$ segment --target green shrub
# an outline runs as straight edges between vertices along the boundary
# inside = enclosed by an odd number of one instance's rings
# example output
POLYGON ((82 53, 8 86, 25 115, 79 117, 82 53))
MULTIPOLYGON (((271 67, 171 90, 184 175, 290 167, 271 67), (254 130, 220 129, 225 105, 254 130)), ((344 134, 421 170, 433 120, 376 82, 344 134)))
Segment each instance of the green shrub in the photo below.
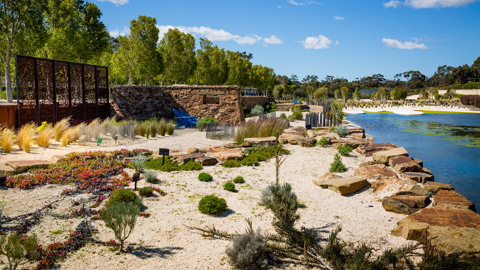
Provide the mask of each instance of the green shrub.
POLYGON ((302 112, 298 111, 295 112, 291 115, 293 119, 297 120, 301 120, 303 119, 303 115, 302 112))
POLYGON ((213 179, 213 178, 210 174, 206 173, 201 173, 198 175, 198 179, 201 181, 208 182, 208 181, 212 181, 213 179))
POLYGON ((329 170, 331 172, 336 172, 341 173, 345 171, 345 166, 342 162, 341 157, 339 153, 336 153, 334 157, 334 161, 335 162, 331 163, 331 166, 329 170))
POLYGON ((209 195, 204 197, 200 200, 198 208, 200 212, 207 214, 217 214, 222 212, 226 210, 227 209, 227 205, 225 199, 219 198, 214 195, 209 195))
POLYGON ((197 121, 197 126, 198 130, 203 131, 206 129, 207 124, 214 123, 218 123, 217 119, 206 117, 197 121))
POLYGON ((297 198, 294 192, 292 192, 292 186, 288 183, 284 183, 283 185, 277 184, 269 185, 272 196, 270 200, 267 205, 271 209, 275 216, 278 220, 278 226, 281 228, 291 228, 299 217, 296 213, 299 205, 298 204, 297 198))
POLYGON ((146 164, 147 160, 147 157, 141 154, 139 154, 131 160, 131 167, 137 172, 143 172, 145 169, 146 164))
POLYGON ((254 152, 249 153, 246 157, 241 160, 228 160, 222 164, 223 167, 230 168, 244 166, 250 166, 254 165, 257 166, 260 164, 259 162, 265 161, 274 156, 276 151, 279 150, 281 154, 287 154, 291 153, 280 145, 276 145, 274 146, 264 147, 258 148, 258 150, 254 152))
POLYGON ((158 123, 158 134, 162 136, 165 136, 167 128, 167 124, 166 120, 162 118, 158 123))
POLYGON ((184 171, 199 170, 203 169, 203 166, 199 163, 192 160, 191 160, 184 164, 180 166, 176 163, 172 161, 172 157, 170 156, 166 156, 165 158, 165 162, 162 166, 163 161, 163 157, 151 160, 146 163, 146 167, 150 169, 154 169, 156 170, 168 172, 175 171, 184 171))
POLYGON ((113 230, 115 237, 120 243, 120 252, 122 252, 125 240, 129 237, 135 226, 137 218, 137 216, 140 212, 140 205, 133 202, 117 202, 107 208, 103 208, 101 211, 101 216, 104 222, 105 222, 105 226, 113 230))
POLYGON ((341 125, 339 125, 335 127, 335 131, 340 137, 344 137, 349 134, 348 133, 347 128, 343 125, 339 124, 341 125))
POLYGON ((155 138, 158 132, 157 122, 156 124, 156 122, 152 122, 149 127, 150 135, 150 137, 155 138))
POLYGON ((244 183, 245 181, 243 177, 242 176, 238 176, 234 179, 234 183, 244 183))
POLYGON ((144 171, 143 174, 144 177, 147 182, 152 183, 156 182, 157 178, 158 171, 149 169, 144 171))
POLYGON ((318 145, 324 147, 328 144, 328 140, 324 137, 326 136, 322 136, 321 140, 316 143, 318 145))
POLYGON ((266 106, 266 110, 269 112, 275 112, 275 110, 277 106, 277 104, 273 103, 268 103, 266 106))
POLYGON ((289 115, 287 118, 288 121, 291 122, 295 122, 296 119, 295 119, 293 115, 289 115))
POLYGON ((224 189, 230 191, 235 191, 235 184, 230 181, 228 181, 228 182, 224 184, 224 189))
POLYGON ((167 135, 171 136, 173 135, 175 130, 176 124, 174 121, 169 121, 166 126, 166 129, 167 135))
POLYGON ((6 256, 9 265, 9 269, 16 269, 20 263, 25 257, 28 253, 29 258, 33 260, 38 259, 39 255, 36 250, 38 245, 38 241, 35 235, 27 237, 20 235, 17 232, 13 231, 8 235, 4 235, 0 237, 0 255, 6 256))
POLYGON ((348 156, 349 154, 352 150, 352 148, 345 144, 338 146, 338 152, 343 156, 348 156))
POLYGON ((253 115, 258 116, 260 114, 264 113, 264 109, 261 105, 257 105, 253 108, 252 108, 250 113, 253 115))
POLYGON ((123 202, 127 203, 131 202, 140 207, 142 204, 141 200, 135 192, 131 190, 123 189, 118 189, 114 191, 112 195, 106 203, 106 207, 108 208, 113 205, 119 202, 123 202))
POLYGON ((143 197, 150 197, 153 193, 153 189, 149 187, 143 187, 145 188, 140 188, 139 190, 139 194, 143 197))
POLYGON ((285 113, 283 113, 277 118, 281 119, 285 119, 286 121, 287 117, 285 113))
POLYGON ((226 161, 221 165, 226 168, 231 168, 238 167, 242 166, 240 162, 241 161, 235 160, 228 160, 226 161))

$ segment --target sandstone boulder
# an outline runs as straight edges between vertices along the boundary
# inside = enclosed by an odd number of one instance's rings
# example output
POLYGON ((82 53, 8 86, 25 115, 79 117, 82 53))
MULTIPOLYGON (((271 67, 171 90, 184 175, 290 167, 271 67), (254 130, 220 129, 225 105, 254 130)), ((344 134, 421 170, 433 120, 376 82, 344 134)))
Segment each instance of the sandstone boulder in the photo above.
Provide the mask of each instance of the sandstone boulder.
POLYGON ((178 165, 182 165, 186 163, 191 160, 196 161, 197 159, 205 157, 205 154, 203 153, 191 153, 193 154, 177 155, 172 158, 172 162, 176 162, 178 165))
POLYGON ((475 205, 470 201, 462 195, 454 191, 442 190, 441 190, 436 194, 434 196, 433 208, 449 209, 456 208, 468 209, 473 211, 476 212, 475 205))
POLYGON ((372 191, 376 194, 375 199, 378 201, 382 201, 386 197, 394 195, 404 195, 423 196, 427 194, 427 191, 425 190, 419 185, 414 181, 410 180, 406 180, 397 178, 389 178, 387 179, 383 179, 379 180, 375 187, 376 188, 372 191))
POLYGON ((239 160, 243 158, 244 156, 242 149, 238 148, 231 149, 211 148, 211 149, 207 154, 214 157, 218 159, 219 161, 224 162, 228 160, 239 160))
POLYGON ((305 137, 302 135, 293 134, 289 133, 283 133, 279 138, 279 142, 283 143, 287 143, 291 144, 296 145, 298 144, 298 140, 299 140, 305 137))
POLYGON ((55 164, 62 159, 66 157, 65 155, 54 155, 50 158, 49 162, 52 162, 50 163, 55 164))
POLYGON ((385 165, 381 164, 377 164, 373 165, 367 166, 362 166, 356 169, 354 173, 355 173, 355 175, 364 177, 368 179, 378 179, 395 177, 397 175, 393 171, 388 169, 385 165))
POLYGON ((434 195, 440 191, 441 190, 454 190, 453 186, 451 185, 438 182, 426 182, 423 187, 426 190, 434 195))
POLYGON ((391 158, 402 156, 408 156, 409 155, 405 148, 401 147, 400 148, 396 148, 385 151, 382 151, 374 153, 372 157, 374 158, 372 159, 376 161, 383 162, 384 164, 388 164, 388 163, 391 158))
POLYGON ((363 133, 352 133, 349 135, 357 138, 361 138, 361 139, 365 138, 365 134, 363 133))
POLYGON ((403 178, 415 181, 419 183, 423 183, 423 184, 430 181, 434 181, 434 176, 431 174, 430 174, 423 172, 403 172, 405 173, 401 173, 401 175, 403 178))
POLYGON ((389 162, 389 166, 391 166, 397 173, 410 172, 418 172, 422 171, 423 165, 423 161, 418 159, 414 159, 406 156, 398 156, 400 157, 395 157, 390 159, 389 162))
POLYGON ((265 145, 272 146, 277 144, 276 137, 272 136, 268 137, 256 138, 246 138, 245 137, 244 142, 252 144, 254 143, 260 145, 265 145))
POLYGON ((393 195, 395 196, 385 197, 382 202, 382 205, 386 211, 388 211, 407 215, 412 214, 427 206, 430 202, 429 197, 425 196, 420 196, 398 195, 393 195))
POLYGON ((368 186, 368 182, 365 178, 361 177, 350 177, 348 178, 344 178, 330 179, 319 184, 322 188, 327 189, 327 188, 336 192, 342 195, 343 196, 351 194, 356 192, 368 186))
POLYGON ((216 158, 207 156, 206 156, 196 159, 196 162, 200 163, 203 166, 212 166, 216 165, 218 161, 217 160, 216 158))
POLYGON ((324 182, 330 180, 334 179, 338 179, 342 177, 341 176, 331 173, 325 173, 325 174, 321 176, 319 180, 313 180, 313 184, 314 183, 317 185, 319 185, 324 182))
POLYGON ((338 135, 339 134, 332 132, 330 132, 321 136, 324 136, 331 141, 331 140, 340 139, 342 138, 338 135))
POLYGON ((17 173, 21 173, 26 171, 30 169, 31 168, 47 168, 47 167, 52 164, 48 161, 44 160, 17 160, 13 161, 7 161, 5 164, 13 168, 16 174, 17 173))
POLYGON ((304 138, 299 138, 297 141, 297 145, 304 147, 310 147, 315 146, 316 142, 317 142, 315 138, 307 137, 302 137, 304 138))
POLYGON ((15 172, 15 171, 12 167, 5 165, 7 164, 1 163, 0 164, 0 177, 5 177, 13 175, 15 172))
POLYGON ((365 137, 365 139, 372 141, 375 141, 375 137, 374 137, 370 135, 366 134, 365 137))
POLYGON ((379 144, 372 144, 358 147, 356 150, 358 152, 364 156, 367 157, 371 157, 374 153, 382 151, 391 150, 389 149, 399 148, 396 145, 388 143, 381 143, 379 144))

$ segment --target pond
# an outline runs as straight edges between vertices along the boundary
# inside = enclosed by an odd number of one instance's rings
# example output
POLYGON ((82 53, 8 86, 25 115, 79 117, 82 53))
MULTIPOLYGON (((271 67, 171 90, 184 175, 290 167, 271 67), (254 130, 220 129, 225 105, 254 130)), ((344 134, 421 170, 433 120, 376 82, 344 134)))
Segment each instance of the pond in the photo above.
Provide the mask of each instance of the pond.
POLYGON ((411 157, 423 160, 425 168, 432 170, 436 181, 453 185, 456 191, 475 203, 476 208, 480 207, 480 114, 428 114, 412 116, 397 115, 392 113, 384 114, 369 113, 356 115, 347 115, 347 119, 364 128, 366 133, 376 138, 375 143, 389 142, 405 148, 411 157))

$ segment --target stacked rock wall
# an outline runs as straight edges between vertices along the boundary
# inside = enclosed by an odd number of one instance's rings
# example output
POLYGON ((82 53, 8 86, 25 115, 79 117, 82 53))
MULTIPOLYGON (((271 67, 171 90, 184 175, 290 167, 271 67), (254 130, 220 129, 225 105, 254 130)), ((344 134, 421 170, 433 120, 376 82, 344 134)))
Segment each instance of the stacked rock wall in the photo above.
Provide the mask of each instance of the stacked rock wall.
POLYGON ((221 123, 238 123, 245 120, 243 113, 240 95, 240 88, 236 86, 203 86, 181 85, 171 85, 167 86, 112 86, 112 92, 111 105, 113 111, 111 115, 121 119, 132 119, 145 120, 155 116, 158 118, 173 118, 174 114, 173 109, 183 108, 190 116, 195 116, 199 119, 206 117, 214 118, 221 123))
POLYGON ((245 107, 250 110, 256 106, 257 105, 265 106, 269 100, 269 97, 263 96, 242 96, 241 98, 243 107, 245 107))

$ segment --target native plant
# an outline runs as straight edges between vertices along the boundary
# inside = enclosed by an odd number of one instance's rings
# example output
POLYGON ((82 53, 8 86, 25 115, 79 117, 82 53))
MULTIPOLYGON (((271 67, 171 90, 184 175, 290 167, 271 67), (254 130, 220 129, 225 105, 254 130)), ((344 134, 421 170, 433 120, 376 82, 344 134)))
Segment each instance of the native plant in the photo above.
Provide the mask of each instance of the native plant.
POLYGON ((136 172, 139 173, 144 172, 144 171, 146 167, 147 157, 143 155, 140 154, 136 156, 136 157, 132 159, 131 164, 131 165, 136 172))
POLYGON ((224 189, 232 192, 235 191, 235 184, 230 181, 228 181, 228 182, 224 184, 224 189))
POLYGON ((0 145, 2 148, 4 153, 11 153, 13 145, 14 145, 14 133, 11 129, 5 128, 7 129, 4 129, 0 137, 0 145))
POLYGON ((294 224, 299 217, 296 213, 298 207, 298 203, 297 198, 291 187, 290 183, 284 183, 283 185, 277 184, 271 185, 270 188, 272 195, 270 202, 266 206, 271 209, 275 216, 278 220, 278 226, 282 228, 286 228, 293 227, 294 224))
POLYGON ((282 151, 283 147, 281 142, 278 147, 274 150, 275 159, 276 177, 276 182, 277 186, 279 183, 279 178, 280 168, 282 164, 283 164, 287 157, 283 157, 284 152, 282 151))
POLYGON ((67 117, 58 122, 54 125, 54 137, 55 141, 59 142, 61 139, 64 132, 67 131, 70 126, 70 117, 67 117))
POLYGON ((35 139, 37 145, 41 147, 48 148, 50 145, 50 140, 53 138, 54 134, 52 125, 49 124, 45 125, 44 124, 47 122, 43 122, 42 125, 38 128, 37 129, 38 134, 36 138, 35 139))
POLYGON ((251 109, 250 113, 255 116, 257 116, 264 113, 264 108, 260 105, 256 105, 255 107, 251 109))
POLYGON ((241 176, 237 176, 233 181, 234 183, 238 183, 240 184, 245 182, 244 178, 241 176))
POLYGON ((198 180, 205 182, 208 182, 213 180, 213 178, 210 174, 202 172, 202 174, 201 172, 198 176, 198 180))
POLYGON ((152 183, 156 182, 157 180, 157 176, 158 172, 156 170, 146 169, 148 170, 144 170, 143 175, 147 182, 152 183))
POLYGON ((153 193, 153 189, 150 187, 143 187, 145 188, 140 188, 139 191, 140 196, 145 197, 150 197, 153 193))
POLYGON ((204 131, 206 128, 207 124, 215 123, 219 123, 218 122, 217 120, 213 118, 206 117, 197 121, 197 127, 199 131, 204 131))
POLYGON ((167 129, 167 124, 166 120, 162 118, 158 123, 158 131, 159 135, 164 136, 165 136, 167 129))
POLYGON ((335 172, 340 173, 344 172, 346 168, 344 164, 342 162, 341 157, 339 153, 336 153, 334 157, 334 161, 331 164, 329 171, 331 172, 335 172))
POLYGON ((335 131, 340 137, 344 137, 348 135, 348 132, 346 126, 339 124, 341 125, 339 125, 335 127, 335 131))
POLYGON ((120 243, 120 252, 124 251, 123 250, 125 240, 129 237, 133 230, 136 224, 137 216, 140 212, 140 205, 133 202, 116 202, 108 207, 101 210, 101 216, 104 222, 106 227, 110 228, 114 233, 115 237, 120 243))
POLYGON ((17 137, 17 143, 19 147, 27 153, 31 152, 32 145, 35 135, 35 131, 36 127, 34 123, 30 123, 23 126, 22 126, 18 132, 17 137))
POLYGON ((328 143, 328 141, 325 136, 322 136, 321 140, 316 143, 316 145, 323 146, 321 147, 326 147, 326 146, 328 143))
POLYGON ((225 200, 226 199, 216 197, 215 195, 208 195, 204 197, 199 201, 199 203, 198 208, 200 212, 207 214, 217 214, 222 212, 226 210, 227 208, 227 204, 225 200))
POLYGON ((353 149, 349 146, 345 144, 341 145, 340 145, 337 150, 338 150, 338 154, 339 153, 343 156, 348 156, 349 154, 352 150, 353 149))
POLYGON ((167 124, 166 129, 167 135, 171 136, 172 135, 174 134, 175 126, 176 128, 176 123, 173 121, 169 121, 167 124))
POLYGON ((235 142, 240 145, 243 143, 245 138, 266 137, 273 136, 278 138, 289 125, 288 121, 280 119, 274 118, 262 118, 260 119, 252 119, 245 122, 240 123, 236 131, 234 139, 235 142))
POLYGON ((142 204, 142 201, 134 191, 125 189, 118 189, 114 191, 112 195, 106 203, 105 205, 107 209, 108 208, 113 205, 120 202, 125 203, 132 203, 136 205, 140 208, 142 204))
POLYGON ((16 232, 12 232, 7 235, 0 236, 0 255, 6 255, 10 270, 15 270, 23 259, 28 255, 30 259, 36 259, 40 255, 35 251, 38 245, 38 241, 35 235, 26 237, 20 235, 16 232))

